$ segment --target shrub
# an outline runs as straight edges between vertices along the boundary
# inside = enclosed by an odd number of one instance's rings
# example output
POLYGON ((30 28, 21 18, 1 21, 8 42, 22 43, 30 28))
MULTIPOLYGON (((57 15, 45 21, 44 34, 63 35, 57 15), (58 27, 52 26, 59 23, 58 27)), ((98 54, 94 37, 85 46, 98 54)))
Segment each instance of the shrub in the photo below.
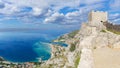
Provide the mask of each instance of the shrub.
POLYGON ((59 40, 66 39, 62 37, 64 36, 61 36, 57 39, 59 40))
POLYGON ((97 47, 95 45, 93 49, 96 49, 97 47))
POLYGON ((120 36, 120 24, 114 24, 107 21, 105 22, 104 23, 105 27, 106 25, 107 30, 116 34, 119 34, 120 36))
POLYGON ((74 37, 79 31, 80 30, 76 30, 68 34, 69 38, 74 38, 74 37))
POLYGON ((80 57, 78 55, 75 61, 75 68, 77 68, 79 64, 80 60, 80 57))
POLYGON ((70 51, 73 52, 76 48, 76 44, 74 43, 72 43, 70 47, 70 51))
POLYGON ((104 32, 105 34, 106 30, 102 30, 99 32, 104 32))
POLYGON ((115 30, 109 29, 107 29, 107 30, 116 34, 120 35, 120 32, 115 30))

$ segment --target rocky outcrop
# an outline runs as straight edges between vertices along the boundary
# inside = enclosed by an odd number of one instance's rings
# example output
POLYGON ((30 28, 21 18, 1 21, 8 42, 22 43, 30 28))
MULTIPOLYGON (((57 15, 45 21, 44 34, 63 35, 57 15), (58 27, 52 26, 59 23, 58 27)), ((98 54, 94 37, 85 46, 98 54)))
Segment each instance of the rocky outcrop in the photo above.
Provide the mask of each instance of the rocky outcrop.
POLYGON ((68 44, 68 47, 57 46, 55 45, 51 45, 52 49, 52 57, 47 61, 43 64, 42 63, 41 68, 95 68, 94 63, 93 50, 97 48, 105 48, 103 47, 118 48, 119 50, 120 46, 120 35, 110 32, 103 23, 99 21, 100 22, 94 21, 89 21, 91 22, 84 23, 81 25, 81 29, 78 31, 73 33, 67 34, 64 35, 59 37, 58 39, 54 40, 54 42, 58 41, 63 42, 68 44))
POLYGON ((69 45, 67 46, 69 47, 64 47, 57 45, 50 44, 52 45, 50 45, 52 49, 51 55, 52 54, 51 58, 47 61, 45 63, 41 64, 41 68, 77 68, 77 67, 79 63, 81 54, 80 55, 81 51, 79 48, 78 51, 76 45, 80 45, 78 44, 79 40, 78 35, 79 37, 78 32, 79 31, 73 31, 75 32, 71 32, 69 35, 69 33, 62 36, 55 40, 53 41, 56 42, 63 42, 69 45), (71 37, 76 37, 74 38, 71 37))
POLYGON ((4 61, 5 60, 1 57, 0 56, 0 61, 4 61))
MULTIPOLYGON (((43 64, 42 63, 41 67, 48 68, 94 68, 94 64, 93 49, 107 47, 116 48, 120 48, 120 35, 118 35, 108 31, 104 28, 97 28, 96 26, 92 26, 88 23, 84 23, 83 25, 82 23, 81 30, 75 34, 74 38, 69 38, 68 34, 66 34, 61 37, 64 42, 68 44, 68 47, 64 47, 55 45, 51 45, 52 49, 52 57, 47 61, 43 64), (70 50, 71 46, 72 46, 75 45, 74 50, 72 51, 70 50)), ((62 39, 57 40, 59 39, 55 40, 55 41, 59 42, 58 41, 62 39)), ((105 27, 104 25, 101 26, 105 27)))
MULTIPOLYGON (((85 23, 82 27, 81 29, 80 36, 80 40, 79 49, 80 49, 82 50, 80 64, 79 62, 78 68, 94 68, 94 58, 92 54, 92 50, 98 48, 108 47, 115 48, 120 48, 120 35, 115 34, 109 31, 108 32, 106 28, 98 28, 94 26, 89 25, 89 23, 85 23)), ((102 25, 100 25, 104 27, 106 26, 102 25)))

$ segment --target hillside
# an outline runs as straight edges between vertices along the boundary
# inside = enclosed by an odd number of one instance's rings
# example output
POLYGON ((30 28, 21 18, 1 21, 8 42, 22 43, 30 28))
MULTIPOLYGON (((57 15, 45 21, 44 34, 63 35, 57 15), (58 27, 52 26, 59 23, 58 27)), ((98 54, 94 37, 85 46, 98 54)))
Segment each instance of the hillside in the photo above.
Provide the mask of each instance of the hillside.
MULTIPOLYGON (((95 21, 89 21, 85 23, 82 23, 81 28, 82 29, 66 34, 65 34, 62 36, 53 41, 56 42, 63 42, 69 45, 68 46, 68 47, 57 46, 55 45, 51 45, 52 49, 52 55, 51 59, 47 61, 43 64, 42 63, 41 68, 114 68, 111 66, 115 66, 116 68, 120 68, 119 64, 118 66, 114 65, 115 63, 119 63, 120 61, 116 61, 114 60, 119 59, 120 56, 116 54, 120 54, 120 35, 118 34, 119 32, 119 25, 112 25, 109 23, 104 24, 106 23, 101 22, 101 20, 104 20, 100 17, 101 18, 97 17, 100 19, 94 20, 96 19, 92 19, 95 21), (111 60, 113 61, 113 64, 109 62, 106 61, 111 60), (102 65, 100 64, 104 63, 107 64, 102 66, 102 65), (112 57, 112 56, 116 58, 115 59, 113 58, 112 57), (116 32, 118 33, 116 35, 115 31, 116 32), (110 58, 105 58, 105 57, 109 57, 110 58), (110 65, 110 66, 108 65, 109 63, 110 65), (114 30, 115 32, 113 32, 114 30), (110 53, 112 54, 109 54, 110 53)), ((95 13, 101 14, 101 12, 97 12, 95 13)), ((102 13, 103 15, 103 12, 102 13)))
POLYGON ((80 54, 81 52, 75 48, 78 48, 75 46, 79 43, 75 41, 79 40, 77 39, 78 38, 74 39, 77 35, 79 31, 80 30, 75 30, 75 31, 65 34, 59 37, 55 40, 53 41, 56 42, 63 42, 69 45, 68 46, 68 47, 59 46, 51 44, 52 50, 52 56, 48 61, 41 65, 41 68, 43 67, 46 68, 64 68, 62 67, 69 68, 77 68, 78 64, 80 60, 80 54))
POLYGON ((105 24, 103 25, 105 25, 107 30, 112 32, 116 34, 120 34, 120 25, 118 25, 111 23, 107 21, 103 23, 105 24))

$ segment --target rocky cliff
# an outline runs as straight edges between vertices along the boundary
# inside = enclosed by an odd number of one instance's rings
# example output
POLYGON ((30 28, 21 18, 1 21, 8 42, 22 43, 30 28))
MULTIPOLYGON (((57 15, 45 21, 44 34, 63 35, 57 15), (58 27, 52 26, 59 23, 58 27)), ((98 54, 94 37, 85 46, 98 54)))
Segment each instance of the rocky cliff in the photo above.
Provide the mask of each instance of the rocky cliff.
POLYGON ((106 29, 108 28, 103 24, 105 23, 99 22, 98 23, 100 24, 92 24, 88 22, 87 23, 83 23, 81 26, 81 29, 71 33, 67 34, 64 35, 53 41, 58 42, 63 42, 68 44, 68 47, 57 46, 55 45, 51 45, 52 49, 52 57, 47 61, 41 65, 41 68, 95 68, 93 53, 93 50, 100 48, 108 47, 111 48, 119 49, 120 47, 120 35, 114 33, 106 29))

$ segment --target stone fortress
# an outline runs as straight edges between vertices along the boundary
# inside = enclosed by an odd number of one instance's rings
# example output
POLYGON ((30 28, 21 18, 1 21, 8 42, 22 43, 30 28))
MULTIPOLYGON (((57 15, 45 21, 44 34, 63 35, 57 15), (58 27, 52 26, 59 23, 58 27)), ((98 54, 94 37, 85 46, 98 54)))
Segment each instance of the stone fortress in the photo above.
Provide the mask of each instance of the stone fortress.
MULTIPOLYGON (((93 10, 89 13, 88 17, 88 21, 86 23, 82 23, 81 29, 81 33, 82 31, 83 33, 82 28, 84 28, 87 26, 90 26, 90 29, 89 27, 87 32, 93 31, 91 32, 94 33, 94 32, 106 29, 106 28, 103 23, 107 21, 108 21, 108 13, 107 12, 99 11, 93 11, 93 10)), ((84 30, 85 29, 83 29, 83 30, 84 30)), ((88 34, 89 34, 89 33, 88 32, 88 34)))
POLYGON ((119 49, 120 47, 120 35, 115 34, 108 30, 106 26, 104 24, 107 20, 108 22, 108 14, 107 12, 97 11, 93 11, 89 13, 88 18, 88 22, 84 23, 82 23, 81 27, 78 38, 80 36, 79 44, 77 48, 81 49, 81 53, 82 51, 81 55, 80 60, 78 67, 79 68, 120 68, 119 61, 120 63, 120 60, 117 59, 120 57, 120 50, 119 52, 114 49, 119 49), (116 57, 115 59, 113 58, 116 57), (110 63, 111 62, 113 63, 110 63))
POLYGON ((55 40, 55 41, 59 41, 64 40, 64 42, 68 44, 68 47, 66 48, 59 46, 52 46, 52 53, 53 53, 52 57, 48 61, 43 64, 42 64, 40 68, 114 68, 120 68, 120 63, 119 65, 120 59, 119 60, 120 55, 120 51, 116 50, 118 51, 114 50, 119 48, 120 50, 120 35, 115 34, 107 30, 106 25, 105 27, 104 22, 108 21, 108 14, 107 12, 97 11, 93 11, 89 13, 88 17, 88 21, 84 23, 81 24, 81 27, 79 31, 75 34, 74 38, 70 38, 69 34, 64 34, 61 39, 61 37, 55 40), (72 51, 70 51, 71 48, 76 48, 72 51))
POLYGON ((95 11, 97 12, 93 11, 89 13, 89 21, 92 22, 104 22, 108 20, 108 13, 107 12, 99 11, 95 11))
POLYGON ((108 21, 108 13, 107 12, 99 11, 93 11, 93 10, 89 13, 88 17, 88 21, 84 23, 82 23, 81 28, 81 33, 83 33, 83 35, 84 35, 83 31, 84 33, 84 29, 86 29, 85 32, 86 30, 85 34, 86 32, 89 36, 89 33, 97 34, 94 32, 100 31, 106 29, 106 28, 103 23, 107 21, 108 21), (86 27, 87 25, 87 29, 86 27), (89 27, 88 28, 88 26, 89 26, 89 27))
POLYGON ((88 16, 88 21, 89 25, 98 27, 100 29, 104 28, 105 30, 105 27, 103 27, 103 22, 109 21, 108 20, 108 13, 107 12, 99 11, 91 11, 88 16))

